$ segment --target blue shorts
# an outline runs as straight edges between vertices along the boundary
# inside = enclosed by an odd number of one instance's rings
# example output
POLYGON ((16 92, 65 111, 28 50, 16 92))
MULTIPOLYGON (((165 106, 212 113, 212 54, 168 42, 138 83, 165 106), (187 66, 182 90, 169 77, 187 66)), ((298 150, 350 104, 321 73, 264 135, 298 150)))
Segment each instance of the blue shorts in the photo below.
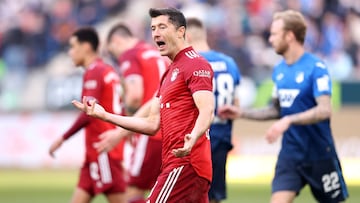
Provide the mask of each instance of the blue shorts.
POLYGON ((226 169, 225 169, 227 157, 229 151, 229 147, 227 143, 226 145, 218 144, 217 147, 212 150, 212 160, 213 176, 212 181, 209 192, 209 199, 212 200, 216 200, 218 201, 226 199, 226 179, 225 181, 226 173, 226 169))
POLYGON ((272 193, 279 191, 294 191, 298 194, 303 187, 307 184, 310 186, 312 193, 319 203, 333 203, 343 201, 348 197, 348 193, 345 182, 343 177, 339 160, 335 158, 310 162, 305 162, 288 159, 283 159, 279 158, 277 162, 275 172, 275 176, 272 183, 272 193))

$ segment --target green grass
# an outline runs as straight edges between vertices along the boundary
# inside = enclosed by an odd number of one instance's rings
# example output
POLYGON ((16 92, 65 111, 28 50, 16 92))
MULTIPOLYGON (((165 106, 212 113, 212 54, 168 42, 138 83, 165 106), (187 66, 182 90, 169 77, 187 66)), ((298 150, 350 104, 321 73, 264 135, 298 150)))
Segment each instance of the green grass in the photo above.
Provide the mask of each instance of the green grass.
MULTIPOLYGON (((69 171, 47 170, 43 171, 23 170, 0 170, 0 203, 62 203, 69 202, 73 189, 76 185, 78 172, 73 170, 69 171)), ((234 183, 228 185, 228 200, 223 203, 262 203, 269 202, 270 194, 270 188, 268 184, 234 183)), ((315 203, 315 200, 311 196, 308 186, 301 192, 300 196, 296 199, 295 203, 315 203)), ((347 202, 350 203, 356 203, 360 202, 360 186, 349 186, 350 197, 347 202)), ((94 203, 106 203, 104 196, 97 196, 93 202, 94 203)))

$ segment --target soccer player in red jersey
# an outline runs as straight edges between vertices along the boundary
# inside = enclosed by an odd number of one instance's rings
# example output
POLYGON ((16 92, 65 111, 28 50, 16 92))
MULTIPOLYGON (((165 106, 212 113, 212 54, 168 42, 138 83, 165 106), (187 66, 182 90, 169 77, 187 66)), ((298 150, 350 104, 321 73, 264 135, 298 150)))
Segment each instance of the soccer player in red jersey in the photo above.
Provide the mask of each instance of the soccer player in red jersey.
MULTIPOLYGON (((81 169, 79 182, 72 198, 72 203, 88 203, 97 194, 104 193, 110 203, 118 203, 125 202, 125 194, 126 184, 123 178, 123 170, 121 164, 121 156, 116 146, 112 151, 99 153, 93 145, 100 140, 99 135, 103 132, 116 127, 115 125, 88 116, 84 113, 81 113, 73 124, 64 135, 55 140, 51 146, 49 152, 52 157, 55 151, 62 145, 62 143, 81 129, 85 128, 85 136, 86 151, 85 160, 81 169)), ((120 99, 120 81, 119 77, 112 67, 104 63, 97 54, 99 39, 96 31, 92 28, 82 28, 73 33, 69 41, 70 47, 69 54, 76 66, 80 67, 84 67, 85 71, 83 78, 83 83, 82 96, 94 99, 100 104, 109 112, 116 114, 120 114, 122 110, 120 99)))
MULTIPOLYGON (((112 27, 107 38, 109 52, 118 59, 120 74, 123 78, 124 90, 124 100, 126 115, 132 115, 145 103, 154 97, 159 85, 160 78, 165 71, 168 64, 168 60, 161 56, 156 48, 135 37, 129 28, 124 24, 120 23, 112 27)), ((124 165, 128 172, 129 177, 128 186, 126 191, 127 201, 130 203, 145 203, 145 193, 152 188, 160 172, 161 162, 161 135, 159 131, 155 136, 149 136, 141 134, 136 134, 126 140, 124 154, 124 165)), ((114 130, 108 131, 103 136, 113 136, 119 133, 118 129, 114 130)))
MULTIPOLYGON (((202 203, 208 202, 208 191, 212 178, 211 151, 208 130, 214 115, 214 101, 212 89, 213 72, 208 62, 203 58, 190 46, 185 42, 186 21, 184 15, 179 11, 173 8, 150 9, 152 37, 156 44, 161 55, 169 57, 172 61, 163 76, 156 96, 152 101, 149 115, 145 117, 131 117, 115 115, 108 112, 93 100, 87 103, 85 97, 82 102, 72 101, 75 106, 90 115, 118 125, 129 130, 151 135, 156 133, 160 129, 162 136, 162 170, 148 198, 148 202, 171 202, 202 203)), ((98 142, 98 148, 103 149, 106 143, 98 142)))

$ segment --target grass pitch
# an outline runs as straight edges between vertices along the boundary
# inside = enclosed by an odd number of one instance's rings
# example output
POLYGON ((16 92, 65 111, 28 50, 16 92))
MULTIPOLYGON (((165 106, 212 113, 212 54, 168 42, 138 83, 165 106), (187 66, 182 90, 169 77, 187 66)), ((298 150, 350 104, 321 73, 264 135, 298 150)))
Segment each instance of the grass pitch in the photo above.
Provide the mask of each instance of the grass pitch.
MULTIPOLYGON (((62 203, 69 202, 73 189, 77 183, 78 171, 74 170, 65 171, 61 170, 0 170, 0 203, 62 203)), ((257 184, 247 183, 230 183, 228 186, 228 199, 222 203, 264 203, 269 202, 270 194, 270 183, 257 184)), ((360 203, 360 186, 354 186, 349 186, 350 198, 345 202, 352 203, 360 203)), ((315 201, 312 197, 308 188, 306 187, 299 196, 294 203, 315 203, 315 201)), ((97 196, 92 203, 105 203, 106 201, 103 196, 97 196)))

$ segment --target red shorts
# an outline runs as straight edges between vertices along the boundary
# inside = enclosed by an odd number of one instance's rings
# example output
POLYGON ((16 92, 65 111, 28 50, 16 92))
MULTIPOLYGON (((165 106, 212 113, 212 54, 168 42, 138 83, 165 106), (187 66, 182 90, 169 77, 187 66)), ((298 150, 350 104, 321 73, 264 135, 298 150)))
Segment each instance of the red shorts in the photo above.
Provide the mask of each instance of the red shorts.
POLYGON ((123 169, 121 165, 120 160, 115 160, 108 157, 107 153, 102 153, 104 154, 99 155, 97 162, 85 163, 81 169, 80 174, 80 178, 78 183, 78 187, 84 190, 92 196, 101 193, 107 194, 120 193, 124 193, 126 188, 126 183, 124 179, 123 169))
POLYGON ((145 190, 150 190, 154 185, 159 174, 160 174, 161 166, 162 141, 157 139, 153 139, 146 135, 139 135, 135 137, 136 140, 131 144, 130 142, 126 142, 124 148, 124 164, 127 171, 128 179, 128 185, 133 186, 145 190))
POLYGON ((193 168, 190 164, 175 168, 171 168, 163 170, 159 176, 155 185, 149 195, 148 199, 150 202, 165 203, 167 202, 172 203, 209 203, 208 193, 210 186, 210 182, 206 179, 199 176, 197 174, 193 168))

